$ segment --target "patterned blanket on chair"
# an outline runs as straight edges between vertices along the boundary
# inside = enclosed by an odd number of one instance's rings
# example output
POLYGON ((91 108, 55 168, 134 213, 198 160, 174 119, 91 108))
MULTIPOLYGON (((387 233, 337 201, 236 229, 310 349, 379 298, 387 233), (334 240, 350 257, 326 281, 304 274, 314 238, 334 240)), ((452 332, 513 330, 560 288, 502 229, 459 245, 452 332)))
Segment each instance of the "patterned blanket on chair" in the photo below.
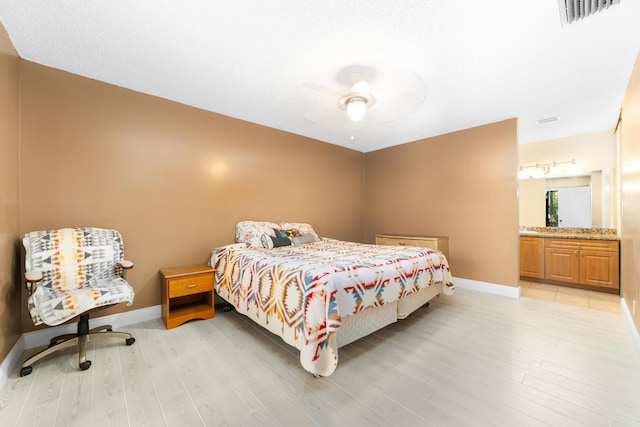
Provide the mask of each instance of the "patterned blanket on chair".
POLYGON ((25 271, 41 271, 44 277, 37 285, 35 292, 29 297, 28 304, 30 313, 35 325, 45 323, 52 326, 60 324, 90 309, 121 302, 133 303, 134 292, 130 285, 121 277, 117 262, 122 260, 124 255, 122 238, 118 231, 94 228, 66 228, 66 229, 30 232, 24 236, 23 241, 26 252, 25 271))
POLYGON ((331 344, 331 337, 340 326, 341 317, 356 314, 368 308, 390 303, 438 282, 444 282, 444 294, 452 294, 454 289, 447 260, 441 252, 425 248, 370 245, 327 239, 320 242, 299 246, 287 246, 268 250, 249 246, 243 243, 224 246, 213 250, 210 263, 215 270, 215 289, 219 295, 234 306, 238 312, 246 315, 270 331, 282 337, 285 342, 300 349, 301 364, 307 371, 324 376, 330 375, 337 367, 337 354, 335 346, 331 344))

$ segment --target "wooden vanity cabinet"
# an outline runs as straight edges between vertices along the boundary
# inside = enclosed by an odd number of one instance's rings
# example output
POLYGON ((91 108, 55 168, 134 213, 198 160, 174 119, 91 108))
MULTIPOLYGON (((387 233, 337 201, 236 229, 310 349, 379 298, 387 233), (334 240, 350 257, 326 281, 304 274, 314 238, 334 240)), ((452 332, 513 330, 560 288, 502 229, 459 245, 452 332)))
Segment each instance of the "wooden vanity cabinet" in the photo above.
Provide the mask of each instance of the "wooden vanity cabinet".
POLYGON ((619 242, 615 240, 600 240, 530 237, 520 236, 520 276, 524 278, 543 279, 548 282, 590 289, 595 289, 619 292, 619 242))
POLYGON ((570 239, 560 239, 546 238, 545 243, 545 278, 567 282, 619 290, 619 241, 613 241, 570 239))
POLYGON ((545 254, 544 249, 544 239, 536 237, 520 237, 520 276, 524 277, 537 278, 543 279, 545 277, 544 258, 545 254))

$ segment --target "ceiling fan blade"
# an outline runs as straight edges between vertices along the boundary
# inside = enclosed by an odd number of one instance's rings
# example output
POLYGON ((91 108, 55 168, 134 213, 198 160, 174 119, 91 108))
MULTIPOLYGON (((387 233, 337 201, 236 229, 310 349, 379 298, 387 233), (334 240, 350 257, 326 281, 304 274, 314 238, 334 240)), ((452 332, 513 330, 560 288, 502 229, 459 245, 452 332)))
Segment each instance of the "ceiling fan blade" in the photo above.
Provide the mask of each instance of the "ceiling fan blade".
POLYGON ((305 119, 311 122, 316 123, 328 117, 334 113, 333 109, 328 107, 317 106, 306 110, 303 115, 305 119))
POLYGON ((343 94, 337 91, 320 84, 312 82, 305 82, 304 84, 303 82, 303 87, 319 92, 329 95, 334 96, 338 98, 342 96, 343 94))
POLYGON ((390 123, 401 118, 409 115, 417 111, 424 102, 426 98, 424 93, 407 92, 409 93, 396 94, 380 99, 375 107, 377 111, 376 112, 380 122, 386 123, 390 123))
POLYGON ((372 91, 377 91, 378 97, 376 105, 374 107, 381 122, 389 123, 414 112, 426 101, 426 88, 420 77, 416 73, 410 72, 401 72, 395 71, 396 77, 401 79, 394 84, 394 80, 389 80, 382 84, 376 86, 372 91))
POLYGON ((298 105, 297 110, 302 113, 303 118, 308 121, 314 123, 320 122, 340 110, 336 106, 333 95, 331 97, 315 92, 311 92, 307 91, 306 94, 300 94, 302 95, 296 103, 298 105))

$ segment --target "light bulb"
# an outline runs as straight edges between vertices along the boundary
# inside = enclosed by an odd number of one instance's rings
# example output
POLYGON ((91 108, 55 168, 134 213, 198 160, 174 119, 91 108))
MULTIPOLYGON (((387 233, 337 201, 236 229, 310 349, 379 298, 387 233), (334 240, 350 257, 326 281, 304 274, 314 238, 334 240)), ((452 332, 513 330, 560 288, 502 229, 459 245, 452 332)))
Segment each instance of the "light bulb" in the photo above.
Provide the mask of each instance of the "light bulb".
POLYGON ((346 105, 347 113, 349 117, 352 121, 357 121, 361 120, 364 116, 366 112, 366 103, 364 98, 356 96, 354 96, 347 101, 346 105))

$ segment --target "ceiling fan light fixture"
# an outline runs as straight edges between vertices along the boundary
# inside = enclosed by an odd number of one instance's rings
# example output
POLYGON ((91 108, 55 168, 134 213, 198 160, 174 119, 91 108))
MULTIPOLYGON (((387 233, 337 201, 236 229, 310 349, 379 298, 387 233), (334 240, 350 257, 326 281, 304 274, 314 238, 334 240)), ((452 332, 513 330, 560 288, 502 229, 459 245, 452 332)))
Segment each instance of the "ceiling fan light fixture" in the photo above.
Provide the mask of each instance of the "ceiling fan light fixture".
POLYGON ((358 96, 354 96, 349 98, 346 102, 346 106, 347 114, 352 121, 358 121, 362 119, 365 115, 367 106, 367 101, 365 98, 358 96))
POLYGON ((349 119, 355 122, 360 121, 366 114, 367 109, 371 108, 376 103, 376 99, 369 91, 369 85, 364 81, 360 80, 352 86, 351 93, 341 97, 338 101, 339 108, 346 111, 349 119))
POLYGON ((359 81, 352 86, 352 92, 355 93, 369 93, 369 85, 364 81, 359 81))

